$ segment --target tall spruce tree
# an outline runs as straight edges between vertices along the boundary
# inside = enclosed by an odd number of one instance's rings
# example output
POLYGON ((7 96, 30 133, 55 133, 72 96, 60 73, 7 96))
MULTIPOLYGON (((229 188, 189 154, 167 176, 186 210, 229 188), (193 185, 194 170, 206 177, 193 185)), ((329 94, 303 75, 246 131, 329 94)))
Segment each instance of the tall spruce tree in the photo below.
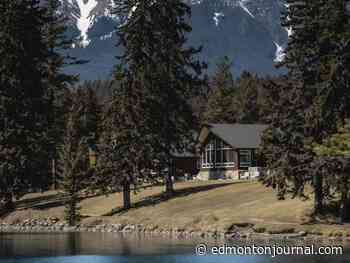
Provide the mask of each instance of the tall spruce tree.
POLYGON ((47 53, 48 57, 46 65, 47 67, 47 74, 46 79, 48 104, 47 112, 49 119, 48 126, 50 142, 48 145, 49 157, 50 157, 52 178, 54 182, 60 169, 57 167, 58 149, 62 143, 64 131, 66 124, 65 116, 67 109, 66 95, 69 87, 73 85, 78 80, 78 76, 66 74, 64 71, 65 67, 77 64, 85 63, 85 61, 79 60, 69 54, 69 50, 72 46, 72 40, 67 38, 67 28, 66 26, 67 20, 64 13, 60 12, 62 3, 58 0, 47 0, 43 3, 46 9, 46 14, 47 20, 44 26, 43 34, 47 47, 47 53))
POLYGON ((234 99, 234 103, 233 103, 236 114, 236 118, 237 122, 242 123, 259 123, 261 120, 261 103, 263 103, 264 98, 261 96, 263 95, 262 90, 263 89, 262 80, 248 72, 244 71, 237 82, 237 94, 234 99))
POLYGON ((90 145, 94 145, 97 143, 100 133, 101 118, 102 110, 102 106, 100 101, 98 101, 96 91, 89 87, 79 86, 75 91, 77 94, 79 103, 84 106, 84 110, 82 114, 82 124, 81 135, 87 138, 90 145))
POLYGON ((47 21, 46 10, 40 6, 37 0, 0 1, 0 121, 0 198, 6 200, 7 206, 11 207, 13 197, 19 197, 28 191, 40 188, 47 184, 47 152, 48 136, 46 127, 48 122, 46 112, 48 103, 46 86, 44 80, 47 75, 45 64, 48 58, 46 44, 42 34, 44 26, 47 21))
POLYGON ((339 199, 339 216, 342 223, 350 219, 350 179, 349 175, 350 169, 350 122, 347 120, 344 126, 339 125, 338 131, 334 134, 327 138, 320 144, 313 144, 313 150, 319 158, 318 160, 320 169, 327 175, 325 178, 325 184, 330 195, 339 199))
POLYGON ((266 139, 270 140, 269 145, 280 149, 285 155, 275 156, 271 162, 282 163, 279 169, 275 169, 275 174, 283 184, 295 194, 302 191, 305 183, 311 183, 314 189, 315 197, 315 214, 322 213, 324 196, 326 193, 323 175, 317 165, 320 161, 311 149, 310 144, 315 143, 321 143, 324 138, 335 131, 338 121, 343 121, 349 113, 349 93, 348 82, 349 74, 346 68, 348 64, 348 49, 347 44, 349 39, 348 28, 349 15, 346 10, 346 1, 335 0, 331 1, 301 1, 289 0, 284 20, 284 26, 289 27, 292 31, 286 52, 286 57, 282 64, 288 68, 290 81, 284 88, 279 88, 285 93, 275 102, 283 120, 274 119, 271 124, 272 129, 266 139), (288 173, 295 183, 288 187, 288 173), (288 113, 293 111, 294 115, 290 117, 288 113))
POLYGON ((263 123, 265 120, 264 111, 267 111, 265 106, 267 98, 264 83, 269 79, 260 78, 248 72, 244 71, 237 80, 233 80, 233 77, 230 71, 231 69, 231 64, 226 57, 222 62, 217 65, 217 70, 212 77, 211 91, 208 98, 205 113, 202 122, 221 123, 263 123))
POLYGON ((119 67, 115 74, 115 78, 118 84, 112 86, 113 95, 105 110, 103 117, 100 141, 98 145, 97 172, 95 177, 93 189, 97 189, 107 194, 113 191, 117 191, 121 190, 123 193, 123 208, 128 210, 131 206, 131 185, 135 189, 142 183, 152 180, 151 171, 156 156, 152 144, 156 139, 152 131, 151 114, 144 109, 147 109, 148 96, 142 86, 143 80, 137 79, 126 70, 119 67))
MULTIPOLYGON (((169 167, 171 166, 172 155, 186 150, 193 140, 193 132, 197 127, 197 122, 194 116, 189 100, 199 89, 204 82, 200 76, 205 65, 194 58, 201 50, 186 46, 186 36, 191 30, 188 20, 191 14, 191 8, 180 0, 149 1, 143 0, 124 0, 115 2, 117 14, 125 17, 125 23, 119 28, 118 32, 120 43, 124 48, 124 53, 121 57, 122 64, 127 67, 132 77, 142 81, 141 87, 149 98, 146 109, 152 117, 149 121, 150 128, 145 135, 153 138, 150 143, 157 154, 157 160, 169 167)), ((172 195, 173 189, 172 175, 169 171, 165 177, 166 192, 172 195)))
MULTIPOLYGON (((276 113, 271 116, 273 118, 269 137, 265 137, 265 141, 274 150, 281 148, 278 152, 285 154, 277 155, 272 152, 274 159, 270 160, 270 163, 280 164, 278 168, 274 165, 270 166, 275 169, 273 175, 278 178, 273 181, 278 181, 280 187, 284 191, 279 191, 280 197, 283 198, 287 188, 292 191, 294 196, 303 192, 304 185, 307 181, 305 175, 310 175, 313 158, 312 152, 305 147, 305 140, 311 135, 306 128, 306 124, 305 113, 312 103, 314 96, 313 90, 311 87, 317 83, 317 53, 318 49, 317 42, 317 38, 320 33, 318 20, 320 13, 320 1, 301 1, 289 0, 285 16, 283 25, 289 28, 292 32, 289 40, 285 58, 282 64, 288 68, 289 72, 289 78, 293 81, 283 84, 285 88, 280 88, 280 91, 285 92, 283 96, 279 96, 279 100, 274 102, 277 106, 276 113), (289 181, 294 182, 294 184, 288 184, 289 181), (280 119, 276 119, 276 114, 280 119), (292 111, 293 115, 289 115, 292 111)), ((315 212, 318 213, 322 211, 322 202, 323 198, 322 183, 322 175, 318 172, 314 177, 313 183, 315 191, 315 212)), ((265 150, 269 148, 265 146, 265 150)))
POLYGON ((262 141, 262 150, 266 160, 270 173, 264 177, 264 183, 278 189, 278 199, 285 199, 286 194, 291 193, 293 197, 302 196, 304 189, 307 175, 309 171, 310 163, 312 160, 305 148, 304 141, 304 108, 300 106, 300 89, 295 88, 295 83, 286 78, 280 82, 271 81, 267 86, 269 94, 266 107, 269 108, 269 114, 267 120, 270 125, 269 129, 265 132, 262 141))
POLYGON ((84 135, 84 130, 86 123, 86 109, 84 104, 80 103, 80 93, 72 91, 71 96, 73 96, 72 103, 69 108, 67 115, 67 120, 62 144, 60 147, 59 155, 62 166, 61 188, 65 198, 66 198, 65 207, 65 218, 69 225, 75 225, 80 221, 79 205, 79 201, 81 190, 85 188, 87 185, 89 169, 88 152, 88 136, 84 135))
POLYGON ((210 88, 210 92, 204 116, 204 122, 213 123, 218 123, 222 122, 227 123, 232 123, 236 122, 237 114, 233 108, 234 97, 236 91, 233 76, 231 72, 231 68, 232 64, 228 58, 229 57, 224 57, 222 61, 217 64, 217 68, 212 78, 210 88))

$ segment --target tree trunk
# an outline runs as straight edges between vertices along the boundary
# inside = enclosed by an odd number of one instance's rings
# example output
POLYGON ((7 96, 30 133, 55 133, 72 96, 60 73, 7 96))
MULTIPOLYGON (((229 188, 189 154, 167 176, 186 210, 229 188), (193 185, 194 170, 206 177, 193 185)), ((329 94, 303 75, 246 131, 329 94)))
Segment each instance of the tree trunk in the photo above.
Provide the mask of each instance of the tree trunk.
POLYGON ((314 198, 314 211, 315 215, 318 215, 323 214, 323 176, 320 174, 316 174, 314 178, 314 193, 315 191, 314 198))
POLYGON ((123 190, 123 208, 126 209, 130 209, 131 205, 130 188, 130 183, 126 180, 124 181, 123 190))
POLYGON ((172 176, 173 178, 173 163, 171 160, 169 163, 168 169, 168 173, 166 173, 165 177, 166 195, 171 196, 174 194, 174 190, 173 181, 172 176))
POLYGON ((52 158, 52 163, 51 161, 52 167, 51 166, 52 172, 52 182, 53 180, 52 186, 53 190, 57 190, 57 185, 56 170, 56 159, 54 158, 52 158))
POLYGON ((345 183, 344 183, 341 195, 341 202, 340 213, 340 217, 341 223, 343 223, 349 220, 350 201, 349 198, 349 191, 346 178, 347 177, 345 174, 345 183))
POLYGON ((341 199, 340 216, 341 223, 344 223, 347 219, 347 214, 348 198, 347 193, 344 193, 343 191, 341 199))
POLYGON ((4 204, 2 208, 3 212, 6 213, 11 211, 14 210, 15 206, 13 200, 13 198, 12 193, 6 193, 4 197, 4 204))
POLYGON ((169 172, 166 176, 165 180, 166 186, 166 194, 170 196, 172 196, 174 193, 174 189, 173 184, 172 177, 170 173, 169 172))

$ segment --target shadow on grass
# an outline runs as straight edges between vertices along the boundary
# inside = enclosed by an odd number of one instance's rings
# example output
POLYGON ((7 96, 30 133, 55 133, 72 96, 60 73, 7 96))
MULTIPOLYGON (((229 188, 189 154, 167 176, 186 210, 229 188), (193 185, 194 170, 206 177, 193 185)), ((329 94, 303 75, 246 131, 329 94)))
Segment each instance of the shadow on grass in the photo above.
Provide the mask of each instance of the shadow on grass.
POLYGON ((234 184, 245 183, 243 182, 227 182, 225 183, 221 183, 208 185, 198 186, 189 187, 177 190, 175 190, 173 195, 169 195, 164 192, 159 194, 153 195, 145 198, 133 204, 132 205, 130 209, 125 209, 121 207, 116 208, 109 212, 103 215, 104 216, 110 216, 118 214, 121 215, 132 209, 144 207, 153 206, 166 201, 180 197, 182 197, 201 192, 206 191, 212 190, 218 188, 223 187, 234 184))
POLYGON ((30 198, 22 199, 14 202, 17 209, 20 208, 24 208, 29 207, 33 205, 38 204, 42 202, 46 202, 55 201, 61 198, 62 198, 62 194, 56 193, 57 194, 53 194, 40 196, 30 198))
POLYGON ((308 222, 304 223, 305 225, 324 224, 330 224, 328 225, 339 224, 350 223, 350 203, 349 203, 345 214, 343 219, 341 219, 341 204, 340 200, 334 200, 326 202, 325 201, 322 214, 317 214, 312 213, 308 222))
POLYGON ((15 211, 15 209, 8 209, 0 208, 0 219, 7 217, 8 215, 15 211))
MULTIPOLYGON (((36 209, 41 210, 62 206, 66 203, 67 199, 62 193, 55 193, 57 194, 52 194, 23 199, 16 201, 15 202, 15 210, 36 209)), ((79 201, 94 197, 103 196, 106 194, 97 193, 94 193, 79 197, 79 201)), ((13 209, 12 211, 4 212, 0 213, 0 218, 5 217, 9 214, 13 212, 13 209)), ((140 190, 149 188, 155 186, 153 185, 146 185, 139 188, 138 191, 140 190)), ((113 192, 109 194, 113 194, 116 192, 113 192)), ((134 190, 133 188, 132 191, 134 190)))

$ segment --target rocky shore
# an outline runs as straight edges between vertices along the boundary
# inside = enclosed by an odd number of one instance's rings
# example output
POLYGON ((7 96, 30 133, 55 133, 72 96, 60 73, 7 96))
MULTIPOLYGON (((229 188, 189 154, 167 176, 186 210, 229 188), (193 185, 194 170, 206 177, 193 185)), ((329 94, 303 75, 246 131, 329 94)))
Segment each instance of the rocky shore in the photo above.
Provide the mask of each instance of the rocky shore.
POLYGON ((83 223, 77 226, 69 226, 66 222, 54 217, 43 219, 27 219, 22 222, 12 223, 8 223, 0 222, 0 233, 64 233, 87 232, 110 233, 135 233, 155 235, 160 235, 169 238, 199 238, 237 240, 267 240, 314 242, 350 242, 350 236, 346 235, 340 235, 324 236, 320 234, 310 233, 303 231, 296 232, 293 228, 272 231, 268 231, 252 225, 243 225, 237 224, 230 230, 224 232, 215 230, 213 231, 203 231, 174 228, 169 229, 151 225, 115 224, 95 224, 83 223))

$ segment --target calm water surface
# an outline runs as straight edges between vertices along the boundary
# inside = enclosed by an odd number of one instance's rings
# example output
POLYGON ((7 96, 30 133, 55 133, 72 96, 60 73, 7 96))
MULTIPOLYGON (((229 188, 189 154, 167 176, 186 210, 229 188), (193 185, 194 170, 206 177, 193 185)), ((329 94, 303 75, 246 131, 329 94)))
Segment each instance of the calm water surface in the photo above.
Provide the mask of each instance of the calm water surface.
MULTIPOLYGON (((194 252, 196 244, 203 243, 203 240, 172 240, 155 237, 135 236, 129 235, 125 236, 118 234, 88 233, 78 234, 0 234, 0 263, 118 263, 195 263, 199 262, 208 263, 317 263, 350 263, 350 251, 346 250, 344 255, 340 256, 327 257, 301 256, 284 256, 273 258, 269 256, 196 256, 194 252)), ((210 245, 220 245, 223 243, 212 241, 210 245)))

